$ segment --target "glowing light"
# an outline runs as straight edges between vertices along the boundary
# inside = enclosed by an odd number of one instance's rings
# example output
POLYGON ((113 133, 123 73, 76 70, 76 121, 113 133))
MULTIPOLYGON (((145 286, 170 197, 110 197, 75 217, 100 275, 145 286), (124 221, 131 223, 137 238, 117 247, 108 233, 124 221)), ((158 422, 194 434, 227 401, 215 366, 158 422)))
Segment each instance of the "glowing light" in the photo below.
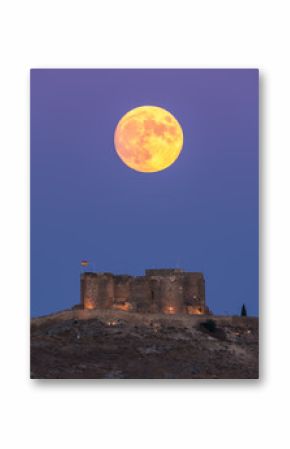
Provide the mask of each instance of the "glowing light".
POLYGON ((203 313, 202 309, 198 307, 188 306, 187 309, 187 313, 191 315, 202 315, 203 313))
POLYGON ((85 297, 84 302, 84 309, 86 309, 91 310, 95 308, 95 305, 93 299, 89 297, 85 297))
POLYGON ((167 306, 164 311, 165 313, 170 314, 175 314, 176 312, 176 308, 172 306, 167 306))
POLYGON ((133 308, 131 304, 127 302, 120 304, 115 304, 111 307, 115 310, 127 311, 131 311, 133 308))
POLYGON ((117 325, 117 321, 113 320, 114 321, 108 321, 107 324, 109 326, 116 326, 117 325))
POLYGON ((165 169, 174 163, 178 157, 182 149, 183 143, 183 134, 182 129, 179 123, 173 115, 165 109, 154 106, 142 106, 131 110, 122 117, 115 130, 114 141, 117 153, 123 162, 129 167, 140 172, 157 172, 165 169))

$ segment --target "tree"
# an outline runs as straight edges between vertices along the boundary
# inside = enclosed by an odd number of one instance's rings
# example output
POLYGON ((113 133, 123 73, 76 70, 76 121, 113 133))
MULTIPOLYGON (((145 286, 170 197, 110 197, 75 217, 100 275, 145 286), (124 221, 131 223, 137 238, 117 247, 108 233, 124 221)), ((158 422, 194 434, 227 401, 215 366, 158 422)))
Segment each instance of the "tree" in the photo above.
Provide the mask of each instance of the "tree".
POLYGON ((241 316, 246 317, 247 315, 247 310, 245 304, 243 304, 241 310, 241 316))

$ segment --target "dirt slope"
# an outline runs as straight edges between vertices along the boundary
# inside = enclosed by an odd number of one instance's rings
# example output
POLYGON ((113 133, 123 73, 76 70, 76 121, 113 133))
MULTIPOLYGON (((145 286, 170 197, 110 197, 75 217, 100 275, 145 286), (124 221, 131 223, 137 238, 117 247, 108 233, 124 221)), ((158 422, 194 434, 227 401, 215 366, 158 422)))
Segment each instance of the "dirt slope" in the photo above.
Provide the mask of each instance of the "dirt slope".
POLYGON ((70 379, 94 379, 98 378, 113 379, 148 379, 228 378, 258 378, 258 318, 187 316, 181 315, 167 316, 159 314, 153 315, 144 315, 115 311, 94 311, 70 310, 45 317, 33 319, 31 323, 31 378, 70 379), (207 329, 201 324, 209 319, 214 319, 216 329, 207 329))

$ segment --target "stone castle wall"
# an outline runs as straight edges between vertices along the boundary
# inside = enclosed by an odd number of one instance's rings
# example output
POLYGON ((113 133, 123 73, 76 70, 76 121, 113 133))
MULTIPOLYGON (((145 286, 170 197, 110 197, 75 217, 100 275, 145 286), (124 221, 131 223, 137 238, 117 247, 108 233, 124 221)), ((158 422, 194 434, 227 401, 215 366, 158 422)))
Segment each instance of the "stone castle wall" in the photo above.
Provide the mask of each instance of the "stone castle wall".
POLYGON ((205 283, 203 273, 185 272, 179 269, 151 269, 145 271, 145 276, 114 275, 111 273, 94 273, 86 272, 81 275, 81 303, 84 309, 113 309, 138 312, 143 313, 160 313, 173 314, 177 313, 200 314, 208 312, 205 302, 205 283))

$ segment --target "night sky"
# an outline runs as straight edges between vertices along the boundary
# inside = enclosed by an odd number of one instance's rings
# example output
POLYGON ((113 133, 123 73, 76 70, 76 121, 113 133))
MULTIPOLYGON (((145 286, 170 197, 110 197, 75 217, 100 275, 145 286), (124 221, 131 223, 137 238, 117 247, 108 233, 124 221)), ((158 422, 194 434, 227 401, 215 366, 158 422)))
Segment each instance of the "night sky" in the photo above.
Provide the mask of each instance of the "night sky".
POLYGON ((206 301, 212 311, 218 314, 239 314, 242 303, 246 304, 249 314, 258 315, 258 70, 31 70, 31 315, 37 316, 68 308, 79 302, 80 260, 89 259, 92 271, 139 275, 143 274, 145 268, 180 267, 188 271, 202 271, 206 279, 206 301), (114 149, 114 130, 119 120, 127 111, 142 105, 160 106, 171 112, 183 127, 184 145, 180 156, 174 164, 166 170, 155 173, 142 173, 131 170, 119 158, 114 149))

